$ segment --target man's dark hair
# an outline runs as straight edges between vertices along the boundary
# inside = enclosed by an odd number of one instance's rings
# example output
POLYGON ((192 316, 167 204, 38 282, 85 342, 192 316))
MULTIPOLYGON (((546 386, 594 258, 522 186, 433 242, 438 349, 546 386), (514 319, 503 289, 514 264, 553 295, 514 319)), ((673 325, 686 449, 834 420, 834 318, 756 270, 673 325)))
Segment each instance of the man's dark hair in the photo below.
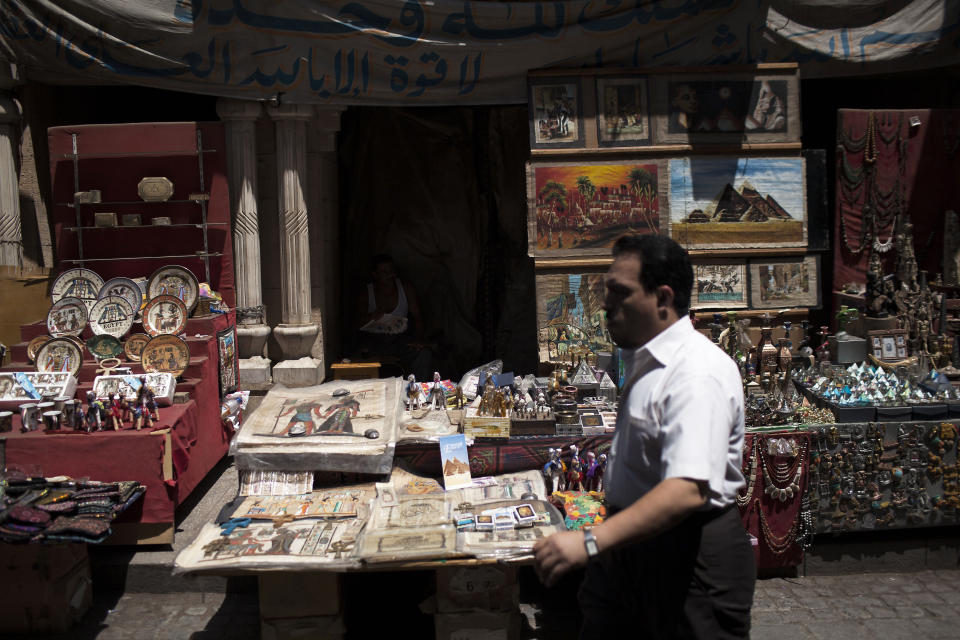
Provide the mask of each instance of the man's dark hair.
POLYGON ((615 258, 625 254, 635 255, 641 260, 640 281, 645 291, 653 291, 657 286, 664 285, 670 286, 674 294, 673 306, 680 317, 688 314, 693 280, 693 271, 687 251, 675 241, 665 236, 657 234, 645 234, 641 235, 626 235, 619 238, 612 249, 615 258))
POLYGON ((386 263, 393 264, 394 262, 393 258, 388 254, 384 253, 381 253, 374 255, 371 261, 373 270, 380 265, 386 263))

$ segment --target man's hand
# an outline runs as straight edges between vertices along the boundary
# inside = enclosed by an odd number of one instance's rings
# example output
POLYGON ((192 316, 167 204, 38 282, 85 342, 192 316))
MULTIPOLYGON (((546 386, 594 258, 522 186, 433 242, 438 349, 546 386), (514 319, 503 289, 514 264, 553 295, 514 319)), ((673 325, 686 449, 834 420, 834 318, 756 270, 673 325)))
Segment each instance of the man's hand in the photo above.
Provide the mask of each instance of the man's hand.
POLYGON ((547 587, 554 586, 562 576, 571 570, 586 565, 588 558, 584 544, 584 538, 581 531, 568 531, 555 534, 539 541, 534 545, 535 563, 535 569, 540 580, 547 587))

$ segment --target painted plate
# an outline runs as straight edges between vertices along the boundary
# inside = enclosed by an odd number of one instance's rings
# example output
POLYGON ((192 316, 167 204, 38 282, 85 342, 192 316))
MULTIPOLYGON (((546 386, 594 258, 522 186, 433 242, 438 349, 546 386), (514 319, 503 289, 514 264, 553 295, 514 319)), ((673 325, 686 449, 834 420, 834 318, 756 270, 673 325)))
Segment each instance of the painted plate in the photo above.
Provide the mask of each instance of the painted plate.
POLYGON ((82 351, 72 339, 66 337, 51 339, 42 345, 37 353, 36 365, 38 372, 68 372, 77 378, 82 365, 82 351))
POLYGON ((104 284, 104 279, 91 270, 84 268, 78 268, 65 271, 56 278, 51 289, 52 302, 55 303, 65 297, 74 297, 82 299, 89 310, 97 299, 100 290, 104 284))
POLYGON ((84 301, 78 298, 70 296, 62 298, 53 304, 47 316, 47 325, 48 333, 53 337, 78 336, 86 326, 88 318, 88 309, 84 301))
POLYGON ((27 356, 30 362, 35 362, 37 357, 38 352, 42 345, 51 340, 51 336, 47 335, 41 335, 31 339, 27 346, 27 356))
POLYGON ((170 295, 159 295, 150 299, 144 307, 142 313, 142 320, 144 331, 152 337, 165 334, 178 335, 183 332, 186 325, 188 315, 186 307, 180 298, 170 295))
POLYGON ((119 339, 128 332, 133 325, 136 313, 127 300, 119 296, 108 296, 98 299, 90 311, 90 325, 95 335, 109 335, 119 339))
POLYGON ((135 333, 130 335, 124 343, 124 353, 129 361, 134 362, 139 362, 141 358, 141 353, 144 347, 150 340, 150 336, 144 333, 135 333))
POLYGON ((193 273, 184 267, 176 265, 169 265, 158 269, 149 277, 147 293, 148 300, 160 295, 172 295, 182 300, 189 313, 193 312, 199 302, 199 283, 193 273))
POLYGON ((171 373, 175 378, 180 376, 188 367, 190 358, 189 349, 186 341, 175 335, 160 335, 151 339, 144 347, 141 353, 141 363, 145 371, 149 373, 171 373))
POLYGON ((86 343, 87 348, 97 360, 101 360, 111 358, 118 358, 123 352, 123 348, 118 338, 112 335, 106 334, 101 334, 90 338, 86 343))
POLYGON ((139 312, 143 305, 144 301, 143 292, 135 281, 129 278, 119 277, 110 280, 105 283, 98 293, 98 300, 108 296, 117 296, 123 298, 131 307, 135 313, 139 312))

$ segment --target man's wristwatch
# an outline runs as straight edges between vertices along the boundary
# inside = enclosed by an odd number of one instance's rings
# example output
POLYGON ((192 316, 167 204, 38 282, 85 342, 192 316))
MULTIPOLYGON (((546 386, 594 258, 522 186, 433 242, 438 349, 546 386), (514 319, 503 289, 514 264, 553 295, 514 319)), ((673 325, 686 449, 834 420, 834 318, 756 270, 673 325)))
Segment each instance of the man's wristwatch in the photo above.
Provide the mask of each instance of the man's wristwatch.
POLYGON ((592 531, 585 529, 583 530, 584 538, 584 544, 588 558, 593 558, 599 554, 599 548, 595 537, 592 531))

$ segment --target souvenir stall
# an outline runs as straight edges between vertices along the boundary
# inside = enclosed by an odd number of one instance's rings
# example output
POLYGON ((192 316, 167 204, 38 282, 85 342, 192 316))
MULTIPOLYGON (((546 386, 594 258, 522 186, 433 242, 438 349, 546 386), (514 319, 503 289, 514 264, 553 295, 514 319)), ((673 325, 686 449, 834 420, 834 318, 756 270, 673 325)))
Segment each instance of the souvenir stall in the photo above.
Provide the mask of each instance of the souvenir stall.
POLYGON ((221 398, 237 390, 232 250, 221 124, 180 123, 57 127, 48 131, 53 205, 52 212, 60 270, 51 287, 51 307, 46 320, 21 327, 22 344, 12 346, 12 363, 0 372, 1 428, 6 431, 8 464, 33 476, 66 476, 108 482, 134 479, 145 487, 144 498, 118 519, 112 543, 170 543, 173 539, 175 509, 225 454, 233 429, 221 421, 221 398))

